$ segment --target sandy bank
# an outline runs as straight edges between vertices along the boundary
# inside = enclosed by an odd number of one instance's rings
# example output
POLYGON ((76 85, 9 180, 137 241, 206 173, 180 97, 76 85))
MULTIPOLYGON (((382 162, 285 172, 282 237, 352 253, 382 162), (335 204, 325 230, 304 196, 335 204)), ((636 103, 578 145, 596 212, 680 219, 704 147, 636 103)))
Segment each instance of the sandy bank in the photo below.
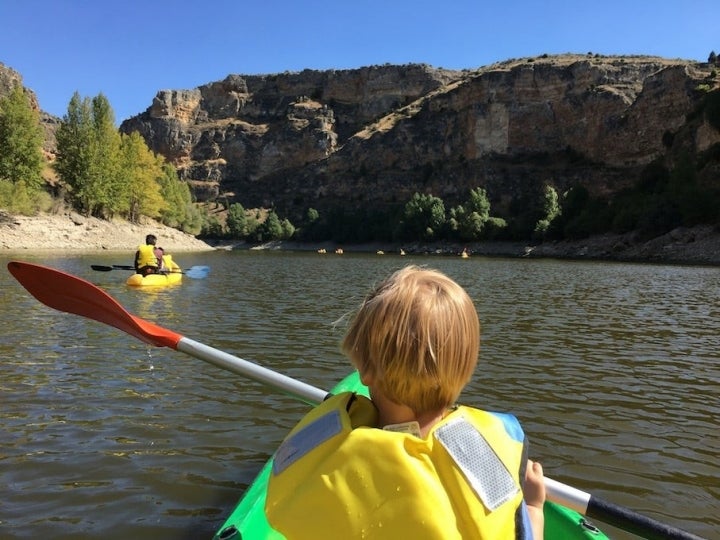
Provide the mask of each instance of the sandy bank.
POLYGON ((98 250, 117 251, 127 251, 134 250, 143 242, 146 235, 151 233, 157 235, 159 245, 171 252, 214 250, 214 248, 190 235, 150 220, 137 225, 124 221, 108 221, 86 217, 73 213, 29 217, 25 216, 16 216, 0 211, 0 250, 15 251, 31 250, 36 251, 94 251, 98 250))

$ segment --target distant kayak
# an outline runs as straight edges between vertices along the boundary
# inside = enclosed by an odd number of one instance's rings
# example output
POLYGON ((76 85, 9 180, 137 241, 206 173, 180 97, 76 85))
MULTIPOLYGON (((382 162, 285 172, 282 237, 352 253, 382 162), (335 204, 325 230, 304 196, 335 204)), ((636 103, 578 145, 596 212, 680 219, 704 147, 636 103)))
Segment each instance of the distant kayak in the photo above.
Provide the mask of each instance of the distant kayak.
POLYGON ((132 274, 126 281, 127 285, 135 287, 161 287, 181 283, 183 274, 179 265, 173 260, 171 255, 163 255, 163 270, 161 273, 151 274, 144 276, 140 274, 132 274))

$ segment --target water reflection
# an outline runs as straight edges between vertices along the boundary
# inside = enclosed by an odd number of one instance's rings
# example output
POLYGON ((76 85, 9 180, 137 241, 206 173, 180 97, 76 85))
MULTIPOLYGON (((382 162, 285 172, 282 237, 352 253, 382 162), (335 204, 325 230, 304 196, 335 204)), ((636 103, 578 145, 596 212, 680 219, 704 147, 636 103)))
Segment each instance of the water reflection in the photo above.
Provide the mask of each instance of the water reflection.
MULTIPOLYGON (((720 498, 718 458, 719 304, 720 270, 715 268, 461 258, 223 252, 177 256, 182 265, 209 264, 213 269, 206 280, 185 279, 180 287, 150 290, 128 289, 123 272, 92 272, 89 264, 128 264, 125 256, 109 255, 51 259, 40 262, 72 272, 101 286, 133 313, 199 341, 326 389, 348 371, 348 363, 337 351, 344 327, 333 324, 354 308, 374 283, 405 263, 428 264, 447 272, 466 287, 477 304, 483 326, 481 367, 462 399, 473 406, 516 412, 532 441, 532 454, 543 461, 548 475, 667 522, 711 538, 720 521, 713 510, 720 498)), ((0 521, 10 537, 134 536, 140 538, 210 537, 261 465, 307 407, 292 399, 173 351, 152 348, 102 324, 48 310, 27 295, 5 270, 0 276, 4 328, 1 343, 0 469, 6 490, 0 521)))

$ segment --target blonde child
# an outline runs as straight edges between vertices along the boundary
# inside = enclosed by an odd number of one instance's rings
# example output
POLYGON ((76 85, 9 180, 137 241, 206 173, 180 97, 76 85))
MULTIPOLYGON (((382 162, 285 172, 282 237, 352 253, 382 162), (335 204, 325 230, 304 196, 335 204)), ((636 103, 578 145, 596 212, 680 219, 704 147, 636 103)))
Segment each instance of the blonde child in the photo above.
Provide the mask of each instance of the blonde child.
POLYGON ((480 325, 474 305, 462 287, 441 272, 410 265, 392 274, 368 295, 353 318, 341 347, 359 373, 362 381, 369 389, 371 400, 347 393, 334 396, 312 411, 290 434, 278 450, 269 484, 266 511, 270 524, 289 538, 527 538, 542 539, 544 491, 542 466, 526 459, 527 444, 520 425, 512 415, 487 412, 454 404, 475 370, 479 355, 480 325))

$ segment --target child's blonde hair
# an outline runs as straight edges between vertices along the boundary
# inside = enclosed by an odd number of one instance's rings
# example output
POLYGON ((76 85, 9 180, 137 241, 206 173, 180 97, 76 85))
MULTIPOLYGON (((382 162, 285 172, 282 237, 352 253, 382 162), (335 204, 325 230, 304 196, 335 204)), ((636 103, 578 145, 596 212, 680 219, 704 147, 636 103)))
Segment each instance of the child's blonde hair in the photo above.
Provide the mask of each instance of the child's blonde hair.
POLYGON ((469 381, 477 364, 480 344, 480 325, 477 313, 471 299, 461 286, 441 272, 416 266, 408 266, 394 273, 380 284, 367 296, 352 320, 348 331, 342 343, 342 350, 361 374, 372 374, 376 386, 393 402, 410 407, 417 414, 440 410, 454 404, 463 388, 469 381))

